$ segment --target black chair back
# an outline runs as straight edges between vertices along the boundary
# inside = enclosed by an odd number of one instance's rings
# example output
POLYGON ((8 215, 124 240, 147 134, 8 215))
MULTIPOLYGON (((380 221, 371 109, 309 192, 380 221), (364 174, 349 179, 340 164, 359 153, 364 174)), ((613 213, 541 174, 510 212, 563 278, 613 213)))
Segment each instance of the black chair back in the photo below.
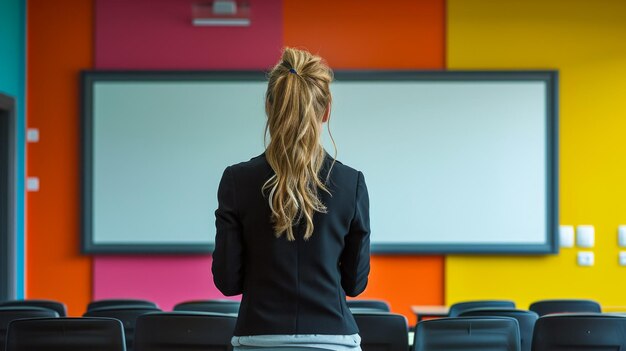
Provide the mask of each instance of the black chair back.
POLYGON ((513 309, 516 307, 514 301, 504 300, 479 300, 475 301, 471 301, 456 303, 452 305, 449 310, 448 317, 457 317, 463 312, 471 309, 482 308, 508 308, 513 309))
POLYGON ((516 319, 508 317, 460 317, 456 318, 446 318, 422 321, 416 325, 414 351, 465 351, 470 350, 493 351, 521 351, 520 343, 519 326, 516 319))
POLYGON ((7 336, 7 351, 125 351, 124 334, 121 322, 117 320, 108 318, 40 318, 35 319, 22 319, 12 321, 9 326, 7 336))
POLYGON ((484 308, 482 309, 475 309, 466 311, 461 313, 460 317, 508 317, 515 318, 518 322, 520 331, 521 347, 521 351, 531 351, 532 339, 534 327, 536 322, 539 317, 535 312, 515 309, 504 309, 484 308))
POLYGON ((548 314, 559 313, 601 313, 601 307, 599 303, 593 300, 577 299, 563 299, 561 300, 543 300, 535 302, 530 305, 529 310, 537 313, 540 317, 548 314))
POLYGON ((366 300, 357 299, 353 300, 347 300, 347 305, 352 311, 355 307, 360 309, 365 308, 379 311, 384 312, 389 312, 391 311, 389 303, 383 300, 366 300))
POLYGON ((557 351, 576 350, 593 351, 626 350, 626 318, 622 317, 597 314, 554 314, 537 319, 535 327, 532 347, 532 351, 557 351))
POLYGON ((97 317, 114 318, 120 320, 124 328, 126 344, 127 351, 132 351, 133 349, 134 338, 136 323, 136 319, 141 315, 148 313, 162 312, 160 309, 154 307, 138 305, 140 306, 126 305, 128 306, 112 306, 96 308, 89 311, 84 314, 83 317, 97 317))
POLYGON ((349 310, 350 310, 352 314, 361 313, 361 314, 366 313, 390 313, 388 312, 382 311, 378 309, 374 308, 366 308, 354 307, 350 307, 349 310))
POLYGON ((139 316, 136 323, 134 349, 136 351, 221 351, 232 350, 231 341, 234 331, 237 316, 224 314, 196 312, 163 312, 146 314, 139 316))
POLYGON ((87 311, 94 309, 105 307, 135 306, 142 306, 154 308, 158 308, 158 305, 155 303, 147 300, 137 299, 102 299, 100 300, 96 300, 89 303, 87 307, 87 311))
POLYGON ((32 299, 28 299, 26 300, 16 300, 8 301, 0 303, 0 307, 26 306, 47 308, 56 311, 61 318, 67 316, 67 310, 66 305, 61 302, 56 301, 52 300, 32 299))
POLYGON ((217 313, 231 313, 238 314, 240 303, 239 301, 225 300, 197 300, 193 301, 188 301, 180 303, 174 306, 174 311, 208 312, 217 313))
POLYGON ((353 315, 359 330, 359 334, 361 338, 361 347, 363 351, 408 351, 408 324, 406 318, 402 315, 385 312, 371 312, 369 313, 354 313, 353 315))
POLYGON ((59 317, 57 312, 46 308, 25 306, 21 307, 17 306, 13 307, 7 306, 9 307, 0 307, 0 351, 4 351, 6 344, 6 336, 9 323, 13 321, 13 320, 31 318, 54 318, 59 317))

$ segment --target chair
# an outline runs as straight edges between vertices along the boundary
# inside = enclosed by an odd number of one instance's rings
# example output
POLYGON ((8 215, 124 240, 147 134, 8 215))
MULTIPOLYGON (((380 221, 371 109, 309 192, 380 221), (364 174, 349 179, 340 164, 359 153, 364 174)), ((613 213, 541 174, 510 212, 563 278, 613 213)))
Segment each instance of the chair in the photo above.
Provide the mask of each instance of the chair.
POLYGON ((593 351, 626 350, 626 318, 619 316, 612 316, 597 314, 555 314, 539 318, 535 326, 532 345, 532 351, 555 351, 576 350, 593 351))
POLYGON ((58 317, 58 313, 50 309, 38 307, 24 306, 9 306, 5 307, 0 307, 0 351, 4 351, 6 343, 6 335, 8 326, 11 321, 19 319, 34 318, 54 318, 58 317))
POLYGON ((108 318, 38 318, 36 319, 22 319, 12 321, 9 325, 7 336, 7 344, 6 351, 125 351, 123 326, 120 321, 108 318))
POLYGON ((548 314, 559 313, 601 313, 601 307, 599 303, 592 300, 590 300, 562 299, 564 300, 543 300, 535 302, 530 305, 529 310, 537 313, 540 317, 548 314))
POLYGON ((493 351, 521 351, 518 320, 508 317, 459 317, 457 318, 446 318, 422 321, 416 325, 414 351, 463 351, 470 350, 493 351))
POLYGON ((114 318, 120 320, 124 328, 126 344, 126 349, 132 351, 135 333, 136 319, 141 315, 148 313, 161 312, 158 308, 145 305, 140 305, 136 306, 130 305, 124 306, 107 306, 93 309, 85 313, 82 317, 97 317, 114 318))
POLYGON ((180 303, 174 306, 173 311, 209 312, 216 313, 231 313, 238 314, 239 310, 240 302, 238 301, 226 300, 197 300, 193 301, 188 301, 180 303))
POLYGON ((449 310, 448 317, 457 317, 463 312, 467 310, 479 308, 509 308, 513 309, 516 307, 514 301, 502 300, 479 300, 475 301, 471 301, 456 303, 452 305, 449 310))
POLYGON ((19 306, 27 306, 47 308, 55 311, 58 313, 59 317, 63 317, 67 316, 67 309, 65 305, 61 302, 52 300, 30 299, 25 300, 18 300, 8 301, 0 303, 0 307, 19 306))
POLYGON ((408 324, 406 318, 402 315, 385 312, 371 312, 369 313, 354 313, 353 315, 359 330, 359 334, 361 337, 361 347, 363 351, 408 351, 408 324))
POLYGON ((354 308, 360 308, 358 309, 365 308, 375 310, 382 312, 389 312, 391 311, 389 303, 383 300, 347 300, 347 305, 351 310, 354 308))
POLYGON ((176 351, 180 350, 191 351, 219 351, 232 350, 231 342, 237 317, 233 315, 201 312, 163 312, 140 315, 137 319, 136 323, 134 347, 134 351, 176 351))
POLYGON ((520 331, 521 347, 521 351, 531 351, 532 339, 534 327, 536 322, 539 317, 535 312, 522 310, 512 309, 483 308, 479 309, 468 310, 461 313, 459 317, 508 317, 515 318, 518 322, 520 331))
POLYGON ((129 305, 136 306, 143 306, 155 308, 158 308, 158 305, 155 303, 147 300, 135 299, 101 299, 103 300, 98 300, 90 302, 87 307, 87 311, 98 308, 104 307, 117 306, 115 307, 121 306, 125 306, 129 305))

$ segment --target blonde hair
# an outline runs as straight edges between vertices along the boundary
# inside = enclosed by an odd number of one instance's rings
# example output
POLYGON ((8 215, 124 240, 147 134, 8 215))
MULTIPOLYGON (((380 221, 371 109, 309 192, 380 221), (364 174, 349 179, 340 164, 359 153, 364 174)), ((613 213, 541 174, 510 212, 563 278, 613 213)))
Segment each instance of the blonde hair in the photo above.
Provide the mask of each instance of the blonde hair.
POLYGON ((314 230, 313 217, 315 212, 326 213, 327 209, 318 196, 318 190, 329 192, 319 175, 325 156, 325 152, 321 143, 322 121, 331 101, 330 84, 333 78, 332 71, 319 56, 313 55, 306 51, 285 47, 280 62, 270 71, 266 99, 267 122, 265 132, 269 131, 270 141, 266 148, 266 159, 275 173, 263 186, 263 191, 269 194, 268 200, 271 211, 271 218, 277 238, 286 233, 287 240, 291 241, 295 240, 293 227, 303 219, 307 222, 304 239, 310 238, 314 230))

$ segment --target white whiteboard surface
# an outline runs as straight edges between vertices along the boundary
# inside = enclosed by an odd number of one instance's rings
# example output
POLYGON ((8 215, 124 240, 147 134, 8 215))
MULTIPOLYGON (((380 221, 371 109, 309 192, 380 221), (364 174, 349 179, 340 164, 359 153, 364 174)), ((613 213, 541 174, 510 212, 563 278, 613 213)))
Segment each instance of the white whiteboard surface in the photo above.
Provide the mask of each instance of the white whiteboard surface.
MULTIPOLYGON (((364 172, 370 195, 373 251, 414 252, 548 252, 553 250, 554 205, 548 200, 555 194, 551 182, 550 128, 550 82, 542 79, 374 80, 342 79, 340 73, 332 85, 333 105, 330 126, 338 148, 338 160, 364 172)), ((264 96, 267 83, 259 79, 158 80, 126 79, 96 79, 90 84, 91 180, 90 243, 94 253, 100 247, 121 248, 120 252, 172 250, 166 248, 210 248, 215 234, 214 219, 218 184, 225 166, 249 159, 263 152, 264 96)), ((333 148, 325 131, 324 144, 332 156, 333 148)))

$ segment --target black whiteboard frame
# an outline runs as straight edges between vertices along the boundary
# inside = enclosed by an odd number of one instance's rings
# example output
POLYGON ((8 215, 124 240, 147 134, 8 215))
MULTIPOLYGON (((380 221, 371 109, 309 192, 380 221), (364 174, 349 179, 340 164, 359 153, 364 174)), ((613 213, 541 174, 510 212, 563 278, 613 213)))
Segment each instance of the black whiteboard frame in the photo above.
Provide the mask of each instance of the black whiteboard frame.
MULTIPOLYGON (((442 243, 428 244, 406 243, 372 243, 371 252, 377 254, 517 254, 521 255, 534 254, 553 254, 558 253, 559 208, 558 203, 558 152, 559 135, 558 121, 559 105, 558 70, 483 70, 461 71, 439 70, 420 71, 410 70, 378 71, 344 70, 335 72, 335 80, 340 81, 526 81, 544 82, 546 86, 546 202, 547 215, 545 241, 538 244, 473 244, 469 243, 453 244, 442 243)), ((157 243, 153 244, 134 244, 130 243, 114 244, 95 244, 92 230, 93 212, 92 194, 93 176, 93 87, 96 82, 113 81, 135 82, 160 81, 263 81, 267 79, 265 72, 259 71, 82 71, 81 76, 81 98, 80 102, 81 128, 81 247, 84 254, 207 254, 213 251, 215 245, 157 243)))

